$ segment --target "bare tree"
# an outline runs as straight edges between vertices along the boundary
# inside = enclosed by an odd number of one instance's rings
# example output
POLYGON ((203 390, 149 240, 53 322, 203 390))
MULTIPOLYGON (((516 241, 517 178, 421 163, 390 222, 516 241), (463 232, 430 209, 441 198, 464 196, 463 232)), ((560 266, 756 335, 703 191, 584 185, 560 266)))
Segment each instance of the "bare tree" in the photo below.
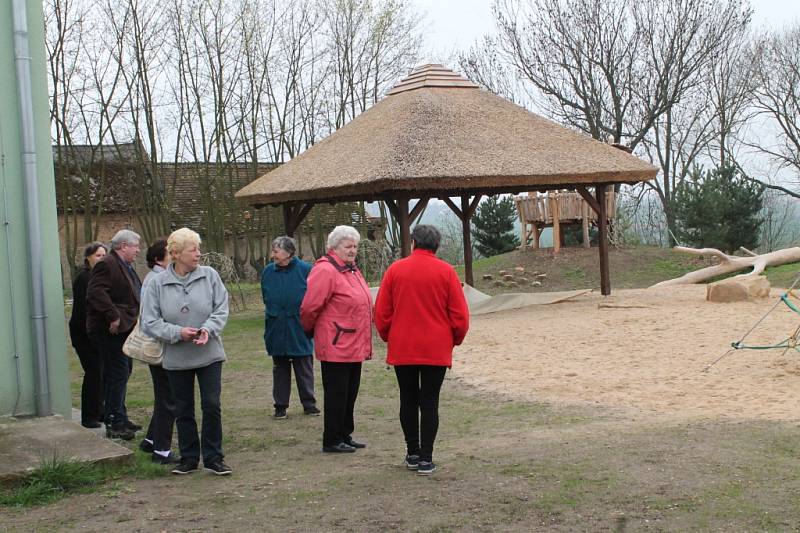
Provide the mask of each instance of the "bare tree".
POLYGON ((496 0, 494 11, 499 33, 460 58, 462 63, 476 80, 491 90, 514 95, 516 85, 502 67, 507 63, 525 83, 526 101, 559 121, 601 140, 624 144, 647 155, 662 171, 658 180, 647 185, 656 194, 666 214, 667 228, 673 227, 671 211, 675 187, 681 182, 699 157, 706 157, 711 143, 717 144, 717 153, 725 153, 732 133, 742 122, 746 105, 740 77, 730 79, 733 69, 739 69, 751 13, 747 4, 741 0, 706 2, 699 0, 496 0))
MULTIPOLYGON (((157 125, 158 109, 161 104, 159 78, 165 74, 163 51, 166 22, 161 4, 139 0, 127 0, 123 5, 108 0, 103 7, 104 20, 115 43, 112 54, 125 89, 123 100, 119 103, 118 112, 124 112, 126 127, 114 127, 109 133, 119 158, 123 158, 121 148, 126 141, 133 140, 132 177, 136 185, 131 191, 131 209, 136 216, 144 239, 149 242, 166 233, 169 227, 168 212, 165 205, 165 192, 158 163, 161 152, 161 141, 157 125)), ((103 115, 108 116, 109 106, 103 106, 103 115)))
MULTIPOLYGON (((755 109, 765 121, 765 130, 756 135, 752 132, 746 144, 761 154, 765 155, 778 171, 787 171, 793 175, 795 187, 800 181, 800 24, 796 23, 781 32, 767 33, 756 42, 752 62, 755 67, 754 75, 756 86, 753 95, 755 109)), ((767 187, 800 198, 800 193, 795 189, 776 184, 774 179, 759 180, 767 187)))
POLYGON ((547 109, 552 116, 599 139, 625 143, 633 149, 644 139, 656 121, 699 82, 699 77, 731 37, 748 23, 750 12, 740 0, 705 2, 697 0, 576 0, 497 0, 494 10, 499 29, 498 42, 506 58, 546 101, 547 109))
MULTIPOLYGON (((44 3, 44 11, 46 27, 45 39, 47 47, 50 90, 50 115, 53 133, 56 144, 55 162, 57 169, 57 187, 62 210, 65 247, 71 278, 76 275, 76 259, 78 243, 77 227, 80 207, 75 196, 75 186, 80 184, 74 183, 68 172, 70 165, 65 147, 72 144, 71 132, 72 128, 71 118, 72 83, 77 69, 78 57, 82 47, 82 28, 83 16, 73 2, 66 0, 52 0, 44 3)), ((88 194, 88 184, 84 176, 83 185, 88 194)), ((90 207, 84 203, 83 208, 90 213, 90 207)))

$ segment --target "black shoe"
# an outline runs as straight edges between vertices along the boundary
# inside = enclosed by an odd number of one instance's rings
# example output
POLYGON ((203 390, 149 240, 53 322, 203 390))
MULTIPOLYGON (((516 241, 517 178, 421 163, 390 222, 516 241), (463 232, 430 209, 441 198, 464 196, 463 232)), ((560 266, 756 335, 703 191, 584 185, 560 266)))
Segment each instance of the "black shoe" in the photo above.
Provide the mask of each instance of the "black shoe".
POLYGON ((412 454, 407 454, 405 458, 404 463, 407 469, 412 470, 417 470, 419 466, 419 456, 412 454))
POLYGON ((229 475, 232 473, 232 469, 226 465, 224 463, 221 459, 217 459, 207 464, 204 461, 204 470, 212 473, 215 475, 229 475))
POLYGON ((276 408, 273 417, 275 419, 286 419, 287 417, 287 412, 285 408, 276 408))
POLYGON ((435 472, 437 468, 435 464, 431 462, 427 461, 419 461, 417 469, 417 474, 423 476, 431 475, 435 472))
POLYGON ((154 451, 154 447, 153 443, 143 439, 140 443, 139 445, 139 449, 144 452, 147 453, 152 454, 154 451))
POLYGON ((184 460, 182 459, 178 465, 171 472, 177 475, 184 475, 193 473, 198 471, 198 461, 192 460, 184 460))
POLYGON ((94 420, 87 420, 89 421, 84 421, 80 424, 85 428, 94 429, 102 427, 102 423, 98 421, 94 420))
POLYGON ((151 457, 151 461, 154 463, 164 465, 175 465, 180 464, 180 460, 173 454, 171 453, 166 457, 156 453, 152 453, 151 457))
POLYGON ((306 415, 313 416, 320 416, 321 412, 315 405, 304 410, 304 414, 306 415))
POLYGON ((118 438, 124 440, 132 440, 135 436, 135 432, 123 426, 106 426, 106 437, 111 439, 118 438))
POLYGON ((366 448, 366 444, 358 442, 353 440, 351 436, 347 436, 344 441, 344 443, 352 447, 357 449, 361 449, 366 448))
POLYGON ((356 448, 350 445, 342 442, 336 444, 328 446, 323 446, 322 451, 325 453, 354 453, 356 450, 356 448))
POLYGON ((125 428, 126 428, 134 432, 136 432, 142 429, 142 426, 135 423, 129 420, 126 420, 124 424, 125 428))

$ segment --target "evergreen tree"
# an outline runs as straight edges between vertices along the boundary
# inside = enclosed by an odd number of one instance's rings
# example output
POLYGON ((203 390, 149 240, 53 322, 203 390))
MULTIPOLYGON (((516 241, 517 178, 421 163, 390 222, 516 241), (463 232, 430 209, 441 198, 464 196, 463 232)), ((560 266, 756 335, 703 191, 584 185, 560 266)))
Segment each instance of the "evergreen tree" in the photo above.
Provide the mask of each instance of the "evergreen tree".
POLYGON ((756 248, 759 243, 760 228, 764 219, 759 215, 762 209, 764 186, 745 179, 732 167, 728 166, 705 171, 701 168, 695 169, 689 178, 677 187, 674 207, 676 230, 676 236, 679 242, 696 247, 714 247, 731 254, 741 246, 750 249, 756 248))
POLYGON ((514 231, 514 223, 518 216, 516 207, 513 198, 508 196, 501 199, 497 196, 491 196, 479 205, 472 219, 473 228, 472 233, 476 249, 485 257, 501 254, 515 249, 519 244, 518 238, 514 231))

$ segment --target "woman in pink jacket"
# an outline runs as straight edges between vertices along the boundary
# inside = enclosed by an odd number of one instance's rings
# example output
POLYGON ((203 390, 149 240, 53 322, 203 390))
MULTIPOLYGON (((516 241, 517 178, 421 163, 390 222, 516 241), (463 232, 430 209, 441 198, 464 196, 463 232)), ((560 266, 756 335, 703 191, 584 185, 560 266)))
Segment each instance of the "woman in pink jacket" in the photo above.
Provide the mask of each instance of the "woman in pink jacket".
POLYGON ((371 323, 372 319, 372 303, 368 285, 355 264, 360 234, 351 226, 336 226, 327 238, 328 252, 317 260, 307 279, 307 290, 301 306, 301 325, 308 334, 313 332, 316 358, 321 361, 321 370, 324 393, 324 416, 323 453, 351 453, 367 446, 352 439, 354 427, 354 406, 359 389, 362 362, 372 357, 371 323))

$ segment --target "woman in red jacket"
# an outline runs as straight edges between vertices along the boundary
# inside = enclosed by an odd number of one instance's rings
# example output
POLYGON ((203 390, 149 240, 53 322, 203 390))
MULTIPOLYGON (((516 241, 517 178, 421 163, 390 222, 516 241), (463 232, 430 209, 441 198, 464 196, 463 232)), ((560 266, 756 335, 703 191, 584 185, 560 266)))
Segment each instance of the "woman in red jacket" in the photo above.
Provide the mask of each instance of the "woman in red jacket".
POLYGON ((406 466, 421 475, 430 475, 437 469, 432 460, 433 447, 438 427, 438 412, 439 394, 446 370, 452 365, 452 348, 463 341, 469 326, 469 313, 461 284, 453 267, 435 256, 441 240, 441 234, 435 227, 428 225, 417 225, 411 235, 413 250, 411 255, 392 264, 384 275, 378 294, 375 309, 375 323, 381 338, 388 342, 387 363, 394 366, 400 392, 400 419, 407 446, 406 466))
POLYGON ((307 289, 301 305, 300 316, 303 329, 307 332, 313 332, 316 358, 321 361, 321 370, 324 393, 324 418, 323 453, 351 453, 366 445, 353 440, 354 422, 354 406, 359 388, 362 362, 372 357, 371 325, 372 321, 372 303, 369 287, 355 264, 360 234, 351 226, 336 226, 327 238, 328 252, 317 260, 307 279, 307 289))

